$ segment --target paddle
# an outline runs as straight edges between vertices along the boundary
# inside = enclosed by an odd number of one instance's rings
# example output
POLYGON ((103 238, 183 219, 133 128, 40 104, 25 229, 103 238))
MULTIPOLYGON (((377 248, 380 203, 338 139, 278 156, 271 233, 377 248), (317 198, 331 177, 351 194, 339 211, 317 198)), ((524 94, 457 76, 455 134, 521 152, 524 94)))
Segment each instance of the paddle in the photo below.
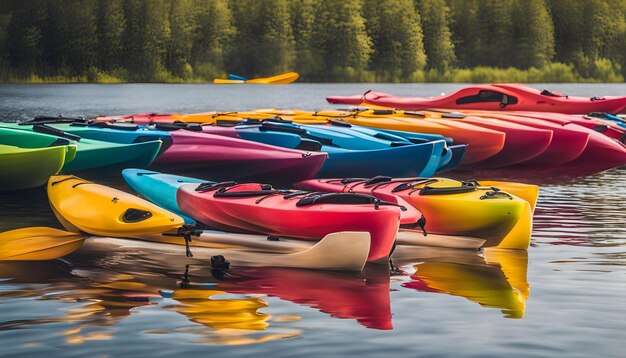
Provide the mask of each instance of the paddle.
MULTIPOLYGON (((227 259, 245 265, 287 267, 332 270, 361 271, 365 264, 369 253, 370 243, 370 234, 365 232, 342 232, 329 234, 317 243, 295 240, 268 238, 262 235, 242 234, 234 234, 216 231, 204 231, 194 241, 193 252, 195 258, 208 259, 217 254, 225 255, 227 259), (274 254, 268 254, 237 249, 209 249, 208 246, 220 245, 245 246, 249 249, 270 251, 274 254)), ((0 234, 0 260, 50 260, 62 257, 76 250, 82 245, 86 238, 79 234, 45 227, 34 227, 8 231, 0 234)), ((123 246, 151 248, 155 250, 181 253, 180 248, 169 244, 185 245, 185 238, 161 235, 143 236, 137 240, 104 238, 104 240, 122 240, 123 246)), ((103 238, 93 237, 89 240, 100 240, 103 238)))
POLYGON ((81 234, 75 233, 44 227, 33 227, 31 228, 18 229, 0 233, 0 261, 29 260, 33 261, 38 260, 50 260, 62 257, 76 250, 84 243, 85 239, 81 234))

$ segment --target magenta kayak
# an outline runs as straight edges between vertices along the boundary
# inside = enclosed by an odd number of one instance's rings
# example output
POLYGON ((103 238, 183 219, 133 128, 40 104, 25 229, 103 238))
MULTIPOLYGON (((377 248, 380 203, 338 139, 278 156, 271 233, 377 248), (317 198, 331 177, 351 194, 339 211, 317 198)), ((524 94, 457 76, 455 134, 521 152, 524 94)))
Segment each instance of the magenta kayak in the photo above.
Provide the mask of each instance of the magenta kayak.
POLYGON ((205 133, 199 133, 180 129, 171 132, 173 143, 165 152, 156 159, 153 166, 160 169, 178 170, 212 180, 265 180, 273 182, 293 182, 314 177, 323 164, 327 157, 327 153, 311 152, 282 148, 250 141, 205 133))

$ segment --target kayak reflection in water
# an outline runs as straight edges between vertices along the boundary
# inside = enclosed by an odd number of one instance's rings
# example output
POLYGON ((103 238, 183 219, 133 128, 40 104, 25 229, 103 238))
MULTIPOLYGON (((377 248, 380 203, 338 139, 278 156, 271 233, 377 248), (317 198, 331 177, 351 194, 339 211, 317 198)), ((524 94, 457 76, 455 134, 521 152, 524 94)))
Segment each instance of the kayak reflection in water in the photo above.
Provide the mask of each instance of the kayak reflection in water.
MULTIPOLYGON (((527 281, 527 271, 528 259, 527 250, 486 249, 482 256, 472 252, 452 249, 431 248, 420 248, 421 262, 412 266, 415 271, 410 277, 411 281, 403 283, 403 287, 425 292, 431 292, 463 297, 482 306, 500 309, 506 318, 522 318, 525 310, 525 303, 530 293, 530 287, 527 281)), ((404 256, 408 253, 400 251, 404 256)))

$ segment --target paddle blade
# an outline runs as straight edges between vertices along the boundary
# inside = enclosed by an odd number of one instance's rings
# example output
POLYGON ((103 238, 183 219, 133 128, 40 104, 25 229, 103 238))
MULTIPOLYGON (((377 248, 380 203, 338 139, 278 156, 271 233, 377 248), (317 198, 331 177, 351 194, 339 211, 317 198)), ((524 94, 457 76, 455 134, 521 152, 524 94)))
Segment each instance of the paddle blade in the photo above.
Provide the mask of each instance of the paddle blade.
POLYGON ((0 233, 0 261, 24 261, 53 260, 64 256, 78 249, 83 243, 85 239, 82 235, 65 231, 44 227, 33 227, 29 228, 18 229, 0 233))

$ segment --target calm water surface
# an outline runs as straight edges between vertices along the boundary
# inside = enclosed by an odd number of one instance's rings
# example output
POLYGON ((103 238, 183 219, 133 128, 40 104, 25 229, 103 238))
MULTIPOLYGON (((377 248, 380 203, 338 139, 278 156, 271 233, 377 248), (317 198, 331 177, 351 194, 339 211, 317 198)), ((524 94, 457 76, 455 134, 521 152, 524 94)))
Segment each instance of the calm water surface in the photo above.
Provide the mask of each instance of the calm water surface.
MULTIPOLYGON (((94 240, 63 260, 34 263, 0 263, 0 356, 28 355, 69 356, 168 356, 186 354, 209 354, 285 356, 344 355, 349 354, 411 356, 514 356, 623 357, 626 338, 626 193, 623 184, 626 167, 575 180, 542 184, 531 248, 527 252, 486 252, 482 255, 451 250, 415 249, 398 259, 405 274, 390 276, 384 267, 368 267, 363 274, 346 274, 284 269, 234 268, 222 279, 214 278, 206 265, 175 255, 133 250, 119 250, 109 242, 94 240), (185 277, 185 264, 192 263, 185 277)), ((454 90, 462 85, 373 85, 369 84, 262 86, 160 85, 0 85, 0 120, 20 120, 40 114, 84 115, 244 109, 267 107, 314 109, 327 108, 323 97, 328 94, 355 94, 371 88, 401 95, 433 95, 454 90)), ((59 226, 49 209, 43 188, 15 194, 0 194, 0 231, 32 225, 59 226)), ((540 85, 573 95, 625 95, 626 85, 570 85, 540 85)), ((516 178, 521 181, 542 183, 543 178, 516 178)), ((111 177, 104 181, 119 186, 119 178, 111 177)))

